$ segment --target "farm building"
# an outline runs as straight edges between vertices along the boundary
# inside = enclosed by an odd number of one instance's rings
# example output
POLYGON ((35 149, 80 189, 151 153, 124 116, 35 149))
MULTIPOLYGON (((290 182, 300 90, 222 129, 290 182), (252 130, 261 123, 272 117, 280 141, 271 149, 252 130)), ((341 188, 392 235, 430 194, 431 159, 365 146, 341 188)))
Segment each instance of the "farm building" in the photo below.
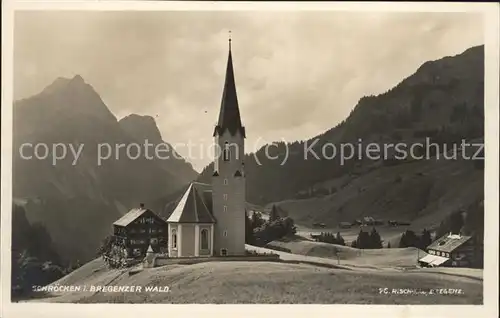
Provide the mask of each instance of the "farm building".
POLYGON ((167 223, 152 211, 145 208, 142 203, 139 208, 135 208, 129 211, 129 212, 113 223, 113 234, 117 245, 124 247, 129 257, 133 257, 144 256, 149 245, 156 252, 160 252, 162 247, 166 248, 168 231, 168 227, 167 223))
POLYGON ((457 234, 448 233, 437 240, 427 247, 427 251, 428 255, 420 259, 419 262, 422 266, 433 267, 440 266, 463 267, 474 267, 476 264, 481 252, 476 250, 473 237, 457 234))

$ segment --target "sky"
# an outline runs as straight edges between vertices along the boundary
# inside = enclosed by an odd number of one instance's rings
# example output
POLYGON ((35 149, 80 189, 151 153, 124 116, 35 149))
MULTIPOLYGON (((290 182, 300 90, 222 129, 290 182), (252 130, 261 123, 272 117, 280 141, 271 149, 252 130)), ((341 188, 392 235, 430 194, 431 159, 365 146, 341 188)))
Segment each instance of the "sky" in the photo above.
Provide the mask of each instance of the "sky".
POLYGON ((228 11, 169 11, 72 11, 16 12, 14 36, 14 100, 36 95, 58 77, 71 77, 78 74, 99 93, 105 103, 118 119, 133 113, 154 116, 164 141, 174 144, 191 144, 200 150, 194 153, 179 145, 176 149, 200 172, 212 159, 208 152, 220 106, 228 49, 228 31, 231 30, 234 69, 242 122, 247 131, 246 152, 252 151, 269 142, 304 140, 326 131, 345 119, 361 97, 384 93, 415 72, 424 62, 458 54, 471 47, 484 43, 481 15, 472 13, 445 13, 305 11, 274 12, 228 11))

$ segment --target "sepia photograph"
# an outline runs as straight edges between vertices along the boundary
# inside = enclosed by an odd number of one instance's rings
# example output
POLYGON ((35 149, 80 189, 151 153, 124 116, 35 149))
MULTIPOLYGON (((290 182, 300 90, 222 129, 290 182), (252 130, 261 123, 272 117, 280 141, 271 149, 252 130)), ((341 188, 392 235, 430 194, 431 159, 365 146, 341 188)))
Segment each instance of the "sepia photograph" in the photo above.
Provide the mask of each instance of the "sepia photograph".
POLYGON ((226 4, 218 10, 202 4, 199 10, 149 3, 145 10, 118 10, 116 5, 100 10, 23 9, 12 11, 11 68, 8 105, 2 92, 2 127, 5 107, 9 107, 9 148, 2 147, 2 167, 7 156, 9 167, 2 172, 2 306, 45 304, 253 304, 396 305, 485 305, 486 281, 499 281, 486 275, 487 253, 497 258, 498 227, 487 220, 498 221, 498 179, 498 143, 498 39, 489 47, 485 6, 472 10, 380 10, 341 10, 258 8, 226 4), (496 156, 490 165, 485 154, 496 156), (497 76, 491 83, 488 74, 497 76))

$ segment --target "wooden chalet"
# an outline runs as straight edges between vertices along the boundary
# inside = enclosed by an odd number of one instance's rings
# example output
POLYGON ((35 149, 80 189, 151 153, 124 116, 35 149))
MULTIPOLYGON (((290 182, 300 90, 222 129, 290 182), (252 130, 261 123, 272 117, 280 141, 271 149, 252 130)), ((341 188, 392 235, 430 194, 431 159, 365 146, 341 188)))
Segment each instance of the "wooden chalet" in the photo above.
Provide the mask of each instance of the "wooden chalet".
POLYGON ((135 208, 129 211, 129 212, 113 223, 113 233, 115 240, 115 244, 125 248, 128 257, 137 257, 144 256, 149 246, 150 246, 155 253, 163 252, 167 250, 168 230, 168 226, 166 222, 152 211, 145 208, 142 203, 139 208, 135 208))
POLYGON ((427 247, 427 251, 428 255, 420 259, 419 262, 422 266, 431 267, 441 266, 458 267, 475 267, 479 256, 481 257, 480 252, 476 248, 473 237, 457 234, 453 234, 449 233, 436 240, 432 244, 427 247))

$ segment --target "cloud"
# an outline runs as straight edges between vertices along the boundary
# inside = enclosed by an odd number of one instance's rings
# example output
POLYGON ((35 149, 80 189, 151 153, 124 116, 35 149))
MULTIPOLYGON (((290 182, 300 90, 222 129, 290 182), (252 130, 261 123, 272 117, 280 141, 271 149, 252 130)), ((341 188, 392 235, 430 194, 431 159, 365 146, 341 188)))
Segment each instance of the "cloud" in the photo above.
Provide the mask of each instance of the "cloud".
MULTIPOLYGON (((424 62, 459 53, 470 47, 483 43, 481 15, 468 13, 301 12, 83 12, 26 12, 16 12, 14 48, 14 95, 17 100, 35 94, 58 77, 79 74, 98 91, 112 112, 120 118, 131 113, 146 114, 155 117, 164 140, 174 143, 191 141, 209 144, 219 108, 227 56, 228 29, 232 31, 235 75, 243 122, 247 126, 249 148, 259 138, 269 141, 284 138, 291 141, 311 137, 332 127, 344 119, 362 96, 383 93, 411 74, 424 62)), ((200 170, 211 158, 187 158, 200 170)))

